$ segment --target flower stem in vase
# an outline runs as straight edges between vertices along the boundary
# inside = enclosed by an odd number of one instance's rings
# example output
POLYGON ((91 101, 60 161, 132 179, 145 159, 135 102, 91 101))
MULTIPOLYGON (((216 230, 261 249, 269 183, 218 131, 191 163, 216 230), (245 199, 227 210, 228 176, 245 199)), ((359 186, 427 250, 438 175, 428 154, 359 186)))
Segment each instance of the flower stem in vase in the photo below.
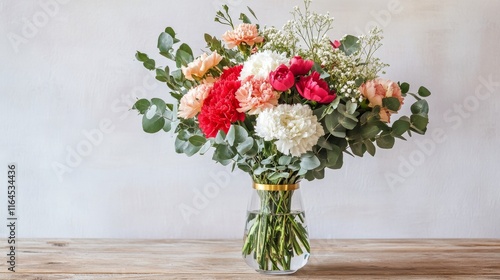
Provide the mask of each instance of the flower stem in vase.
POLYGON ((277 191, 257 190, 260 201, 260 209, 255 211, 248 212, 247 228, 247 232, 243 249, 243 256, 246 258, 251 257, 258 265, 259 270, 264 271, 295 271, 294 264, 308 259, 310 248, 307 230, 305 226, 305 219, 303 210, 293 210, 291 207, 294 190, 277 191))

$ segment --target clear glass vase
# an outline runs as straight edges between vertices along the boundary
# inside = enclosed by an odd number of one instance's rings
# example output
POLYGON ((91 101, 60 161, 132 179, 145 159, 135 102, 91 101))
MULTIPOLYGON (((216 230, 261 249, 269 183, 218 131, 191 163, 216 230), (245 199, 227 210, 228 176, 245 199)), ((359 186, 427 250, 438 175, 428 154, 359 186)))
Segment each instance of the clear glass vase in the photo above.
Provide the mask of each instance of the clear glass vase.
POLYGON ((269 274, 290 274, 295 272, 306 264, 310 255, 310 248, 307 228, 304 210, 298 184, 282 185, 254 184, 254 190, 247 209, 247 218, 245 226, 244 243, 242 250, 243 257, 248 265, 260 273, 269 274))

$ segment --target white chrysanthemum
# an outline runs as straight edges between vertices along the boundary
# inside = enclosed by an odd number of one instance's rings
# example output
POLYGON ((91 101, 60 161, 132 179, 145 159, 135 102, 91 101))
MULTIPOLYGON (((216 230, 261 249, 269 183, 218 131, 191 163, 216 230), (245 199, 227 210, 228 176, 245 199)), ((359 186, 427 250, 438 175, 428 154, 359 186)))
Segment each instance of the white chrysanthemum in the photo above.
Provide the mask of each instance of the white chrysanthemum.
POLYGON ((283 54, 279 54, 269 50, 264 51, 253 54, 244 64, 240 76, 240 80, 244 80, 246 77, 253 76, 264 79, 268 79, 270 72, 275 70, 279 66, 282 64, 288 65, 289 59, 283 54))
POLYGON ((306 105, 298 104, 290 105, 286 104, 282 104, 270 109, 266 109, 257 116, 255 130, 257 135, 263 138, 267 141, 277 140, 275 144, 278 150, 286 155, 299 156, 307 152, 312 150, 313 146, 317 144, 319 138, 324 135, 324 131, 310 107, 306 105))

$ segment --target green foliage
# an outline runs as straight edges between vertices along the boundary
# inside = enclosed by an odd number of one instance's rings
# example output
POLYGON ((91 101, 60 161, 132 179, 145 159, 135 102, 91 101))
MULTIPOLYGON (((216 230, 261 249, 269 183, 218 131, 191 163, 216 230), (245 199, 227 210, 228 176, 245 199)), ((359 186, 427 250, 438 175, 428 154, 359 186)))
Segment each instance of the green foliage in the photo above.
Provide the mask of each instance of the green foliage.
MULTIPOLYGON (((427 88, 419 87, 416 93, 410 92, 410 85, 406 82, 398 83, 403 97, 413 96, 416 100, 411 106, 411 116, 402 116, 391 124, 381 120, 380 115, 381 109, 396 113, 402 105, 397 97, 383 97, 381 106, 373 106, 361 96, 358 89, 365 82, 376 77, 376 73, 384 64, 372 57, 374 51, 379 47, 380 37, 376 31, 372 37, 346 35, 341 39, 340 52, 335 52, 336 59, 341 58, 345 60, 347 69, 355 70, 351 76, 339 75, 343 65, 336 60, 330 65, 325 65, 316 54, 320 50, 326 53, 332 50, 328 43, 326 51, 321 49, 323 36, 332 26, 333 19, 328 16, 321 16, 309 10, 309 1, 304 12, 293 11, 294 18, 287 31, 302 32, 291 41, 295 45, 301 39, 309 49, 303 53, 315 61, 312 70, 320 73, 320 77, 329 83, 330 89, 338 91, 339 96, 330 104, 321 104, 303 99, 294 88, 283 94, 280 102, 309 104, 323 128, 325 135, 320 138, 312 150, 298 157, 284 154, 278 151, 274 141, 266 141, 256 135, 254 127, 256 116, 247 114, 245 121, 232 124, 227 133, 220 131, 215 138, 206 138, 200 129, 197 118, 185 119, 177 117, 177 107, 181 98, 192 88, 200 84, 202 77, 197 77, 193 80, 187 80, 180 68, 196 60, 190 45, 180 42, 173 28, 168 27, 158 36, 157 47, 160 55, 176 65, 176 69, 171 69, 167 66, 160 66, 146 54, 138 51, 134 56, 147 70, 154 71, 156 80, 166 85, 175 103, 170 104, 159 98, 137 100, 132 108, 142 115, 142 127, 146 133, 167 132, 172 131, 175 135, 175 151, 189 156, 206 153, 213 149, 212 159, 224 165, 232 165, 249 174, 256 183, 275 184, 295 183, 303 179, 311 180, 324 178, 326 168, 339 170, 343 165, 344 154, 361 157, 367 153, 374 157, 377 148, 390 149, 395 145, 396 138, 405 140, 405 133, 425 134, 429 121, 429 105, 425 99, 431 94, 427 88)), ((217 78, 225 68, 241 64, 251 55, 253 50, 265 46, 266 42, 251 46, 244 43, 233 49, 227 49, 221 40, 206 33, 204 39, 210 51, 218 53, 224 57, 219 64, 206 73, 217 78)), ((230 14, 228 6, 224 5, 216 14, 215 21, 235 29, 235 24, 230 14)), ((251 18, 242 12, 238 18, 244 23, 251 23, 251 18)), ((297 53, 295 46, 290 46, 289 55, 297 53)), ((248 7, 249 15, 256 19, 255 13, 248 7)), ((284 36, 273 35, 286 41, 284 36)))
POLYGON ((359 51, 361 47, 360 43, 359 42, 359 38, 355 36, 351 35, 346 35, 341 41, 341 43, 340 50, 344 52, 348 56, 353 54, 359 51))

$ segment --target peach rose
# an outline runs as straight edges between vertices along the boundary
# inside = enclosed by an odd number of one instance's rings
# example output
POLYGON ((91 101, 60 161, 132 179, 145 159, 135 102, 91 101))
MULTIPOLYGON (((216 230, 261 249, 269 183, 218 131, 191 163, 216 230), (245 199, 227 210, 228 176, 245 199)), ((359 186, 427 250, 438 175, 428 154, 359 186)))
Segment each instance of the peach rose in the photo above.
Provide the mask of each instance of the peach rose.
POLYGON ((369 102, 368 106, 372 107, 379 106, 381 107, 380 113, 380 117, 382 121, 386 122, 390 122, 390 117, 392 113, 397 113, 384 107, 383 106, 382 99, 386 97, 394 97, 398 99, 400 103, 399 111, 404 100, 401 94, 401 90, 399 86, 395 83, 389 80, 381 79, 376 79, 374 80, 368 81, 361 85, 359 89, 361 93, 369 102))
POLYGON ((198 114, 201 110, 204 101, 209 94, 211 89, 212 89, 213 85, 212 83, 205 83, 207 84, 202 84, 196 87, 192 88, 181 98, 178 110, 178 116, 187 119, 192 118, 198 114))
POLYGON ((240 107, 237 112, 248 112, 248 114, 258 114, 267 108, 272 108, 278 104, 278 100, 280 96, 279 92, 275 91, 271 84, 265 79, 260 78, 256 78, 253 76, 249 76, 242 81, 241 86, 236 92, 235 95, 236 98, 239 102, 240 107))
POLYGON ((243 23, 239 25, 233 30, 226 31, 222 36, 222 38, 226 43, 228 48, 230 49, 240 45, 242 43, 246 43, 247 45, 252 47, 256 43, 263 42, 263 37, 258 36, 258 31, 256 25, 243 23))
POLYGON ((184 75, 188 80, 194 81, 194 76, 200 78, 204 76, 207 71, 218 64, 224 58, 215 51, 212 54, 208 55, 204 53, 199 57, 190 63, 186 66, 182 66, 181 68, 184 75))

